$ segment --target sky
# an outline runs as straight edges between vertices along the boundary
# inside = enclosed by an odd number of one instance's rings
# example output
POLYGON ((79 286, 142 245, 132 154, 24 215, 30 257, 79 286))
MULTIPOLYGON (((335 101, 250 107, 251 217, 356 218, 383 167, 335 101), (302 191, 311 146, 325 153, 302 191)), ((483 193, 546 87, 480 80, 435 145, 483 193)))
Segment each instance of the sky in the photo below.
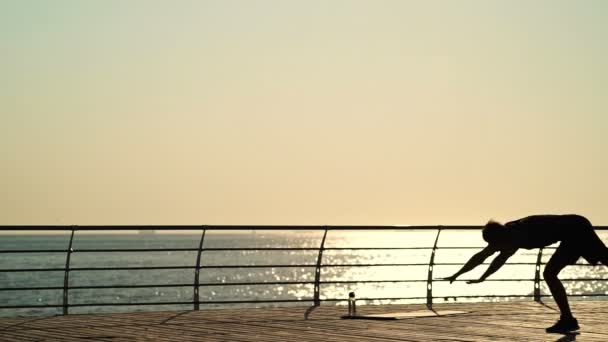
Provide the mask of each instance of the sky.
POLYGON ((503 221, 538 213, 580 213, 597 225, 608 225, 608 55, 608 1, 468 1, 311 0, 125 1, 57 1, 0 0, 0 225, 43 224, 139 224, 404 225, 481 225, 491 218, 503 221))

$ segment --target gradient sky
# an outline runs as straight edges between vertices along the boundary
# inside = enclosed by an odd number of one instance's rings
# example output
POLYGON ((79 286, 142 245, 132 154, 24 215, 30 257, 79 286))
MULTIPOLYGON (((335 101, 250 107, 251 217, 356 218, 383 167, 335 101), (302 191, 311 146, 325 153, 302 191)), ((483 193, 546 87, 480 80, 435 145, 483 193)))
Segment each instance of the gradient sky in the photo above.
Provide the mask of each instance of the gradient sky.
POLYGON ((608 1, 340 1, 322 0, 230 1, 16 1, 0 0, 0 224, 482 224, 490 218, 506 220, 537 213, 581 213, 595 224, 608 225, 608 1))

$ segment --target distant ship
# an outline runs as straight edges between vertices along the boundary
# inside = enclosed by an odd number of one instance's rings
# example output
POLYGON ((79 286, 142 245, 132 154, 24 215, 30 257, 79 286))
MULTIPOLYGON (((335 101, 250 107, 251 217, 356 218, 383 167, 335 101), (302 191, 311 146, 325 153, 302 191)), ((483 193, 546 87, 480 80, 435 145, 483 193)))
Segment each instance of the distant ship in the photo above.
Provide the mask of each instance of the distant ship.
POLYGON ((154 230, 140 230, 139 229, 138 234, 143 235, 152 235, 156 234, 156 231, 154 230))

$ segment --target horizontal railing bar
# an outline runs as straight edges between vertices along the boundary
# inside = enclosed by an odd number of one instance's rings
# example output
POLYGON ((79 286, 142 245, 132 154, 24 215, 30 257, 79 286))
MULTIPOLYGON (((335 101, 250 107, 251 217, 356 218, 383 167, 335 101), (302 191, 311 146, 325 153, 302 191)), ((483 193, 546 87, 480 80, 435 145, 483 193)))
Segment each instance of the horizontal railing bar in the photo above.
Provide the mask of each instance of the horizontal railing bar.
MULTIPOLYGON (((519 281, 517 282, 524 281, 533 281, 536 279, 530 278, 524 278, 522 279, 518 278, 515 278, 511 279, 485 279, 484 282, 496 282, 500 281, 505 282, 510 282, 519 281)), ((473 281, 478 279, 457 279, 453 281, 456 282, 460 282, 473 281)), ((436 278, 432 280, 435 281, 440 282, 444 282, 451 281, 441 278, 436 278)))
POLYGON ((68 287, 69 290, 76 289, 76 290, 87 289, 111 289, 134 288, 167 288, 188 287, 192 287, 192 283, 187 284, 153 284, 131 285, 100 285, 72 286, 68 287))
MULTIPOLYGON (((293 265, 210 265, 200 266, 201 269, 211 269, 234 268, 313 268, 317 265, 309 264, 295 264, 293 265)), ((411 264, 329 264, 321 265, 322 268, 341 267, 353 267, 392 266, 428 266, 428 263, 413 263, 411 264)))
MULTIPOLYGON (((114 248, 110 249, 75 249, 71 252, 73 253, 111 252, 156 252, 179 251, 198 251, 198 248, 114 248)), ((318 251, 318 248, 314 247, 233 247, 229 248, 203 248, 202 250, 206 252, 225 251, 318 251)), ((423 250, 432 249, 432 247, 329 247, 324 250, 423 250)), ((58 253, 66 253, 68 250, 1 250, 0 253, 58 253)), ((480 249, 484 247, 443 247, 440 249, 480 249)))
MULTIPOLYGON (((71 286, 66 289, 70 290, 75 289, 77 290, 82 289, 110 289, 133 288, 162 288, 185 287, 190 287, 193 285, 191 284, 156 284, 144 285, 146 284, 138 285, 102 285, 80 286, 71 286)), ((0 291, 19 291, 28 290, 26 291, 35 290, 63 290, 63 287, 12 287, 10 288, 0 288, 0 291)))
MULTIPOLYGON (((141 285, 101 285, 79 286, 71 286, 67 289, 110 289, 133 288, 163 288, 186 287, 192 286, 192 284, 143 284, 141 285)), ((314 285, 314 281, 277 281, 275 282, 235 282, 213 283, 199 283, 199 286, 207 287, 218 286, 249 286, 272 285, 314 285)), ((321 281, 320 284, 346 284, 369 283, 399 283, 426 282, 426 279, 406 279, 402 280, 369 280, 335 281, 321 281)), ((0 288, 0 291, 47 290, 62 290, 64 287, 31 287, 9 288, 0 288)), ((608 279, 598 278, 583 278, 579 279, 573 278, 571 279, 559 279, 566 282, 577 281, 606 281, 608 279)), ((484 281, 499 281, 503 282, 524 281, 534 281, 534 279, 487 279, 484 281)), ((433 281, 449 281, 444 279, 438 278, 433 281)), ((455 280, 458 282, 464 282, 470 280, 455 280)))
MULTIPOLYGON (((428 225, 397 226, 349 225, 337 225, 333 226, 317 225, 80 225, 75 226, 71 225, 0 225, 0 231, 29 231, 33 230, 48 231, 59 231, 63 230, 70 231, 73 229, 79 231, 129 230, 163 230, 167 231, 178 230, 224 230, 228 231, 233 230, 267 230, 271 231, 280 230, 382 230, 435 230, 439 229, 446 230, 478 230, 484 227, 480 225, 428 225)), ((608 226, 593 226, 597 230, 608 230, 608 226)))
MULTIPOLYGON (((188 302, 150 302, 128 303, 84 303, 70 304, 69 307, 80 307, 103 306, 136 306, 159 305, 190 305, 194 304, 193 300, 188 302)), ((275 300, 258 300, 236 301, 199 301, 200 304, 237 304, 241 303, 245 304, 268 303, 278 303, 301 302, 309 302, 313 299, 305 299, 300 300, 296 299, 277 299, 275 300)))
MULTIPOLYGON (((373 264, 325 264, 321 267, 369 267, 392 266, 429 266, 428 262, 423 263, 395 263, 373 264)), ((432 265, 439 266, 462 266, 464 263, 435 263, 432 265)), ((507 263, 504 265, 536 265, 536 263, 514 262, 512 263, 507 263)), ((488 265, 492 263, 482 263, 479 265, 488 265)))
MULTIPOLYGON (((92 253, 101 252, 105 253, 118 252, 157 252, 180 251, 198 251, 198 248, 159 248, 155 249, 149 248, 128 248, 121 249, 116 248, 112 249, 74 249, 71 253, 92 253)), ((242 248, 203 248, 202 251, 207 252, 216 252, 220 251, 224 252, 257 251, 318 251, 318 248, 280 247, 244 247, 242 248)), ((355 248, 326 248, 326 250, 419 250, 432 249, 432 247, 394 247, 368 248, 359 247, 355 248)), ((14 254, 21 253, 67 253, 67 250, 33 250, 0 250, 0 253, 14 254)))
MULTIPOLYGON (((192 305, 193 302, 142 302, 138 303, 84 303, 70 304, 69 307, 83 307, 106 306, 138 306, 161 305, 192 305)), ((199 301, 200 304, 247 304, 270 303, 296 303, 313 301, 311 299, 278 299, 274 300, 254 300, 232 301, 199 301)), ((530 298, 534 295, 516 294, 508 294, 506 295, 472 295, 450 296, 433 296, 433 299, 452 298, 530 298)), ((427 297, 371 297, 369 298, 359 298, 360 301, 395 300, 423 300, 427 297)), ((40 305, 28 305, 0 306, 0 309, 40 308, 59 308, 63 305, 49 304, 44 304, 40 305)), ((604 297, 608 295, 604 293, 596 293, 592 294, 567 294, 571 297, 604 297)), ((319 299, 323 302, 345 302, 349 299, 335 298, 319 299)), ((547 294, 540 297, 552 297, 547 294)))
MULTIPOLYGON (((117 248, 113 249, 74 249, 71 253, 97 253, 128 252, 160 252, 183 251, 189 252, 192 251, 198 251, 198 248, 159 248, 155 249, 149 248, 128 248, 120 249, 117 248)), ((257 251, 318 251, 318 248, 310 247, 312 248, 286 247, 243 247, 241 248, 203 248, 202 251, 207 252, 216 252, 220 251, 224 252, 257 251)), ((344 247, 329 247, 324 250, 334 250, 338 251, 343 250, 429 250, 433 247, 344 247)), ((15 254, 20 253, 67 253, 67 250, 33 250, 0 250, 0 253, 11 253, 15 254)), ((480 249, 484 247, 443 247, 437 249, 480 249)))
POLYGON ((74 267, 70 268, 70 271, 99 271, 120 270, 162 270, 185 269, 195 269, 195 266, 134 266, 132 267, 127 266, 123 267, 74 267))
POLYGON ((56 286, 54 287, 14 287, 4 288, 0 288, 0 291, 25 291, 44 290, 63 290, 63 286, 56 286))
POLYGON ((535 296, 533 295, 522 295, 512 294, 509 294, 505 295, 469 295, 453 296, 449 295, 445 296, 433 296, 434 299, 449 298, 502 298, 532 298, 535 296))
MULTIPOLYGON (((209 252, 218 251, 318 251, 319 247, 305 247, 303 248, 289 247, 231 247, 229 248, 204 248, 203 251, 211 251, 209 252)), ((323 250, 387 250, 419 250, 432 249, 432 247, 327 247, 323 250)))
MULTIPOLYGON (((73 271, 101 271, 124 270, 161 270, 184 269, 195 269, 196 266, 179 266, 144 266, 122 267, 73 267, 68 270, 73 271)), ((282 264, 278 265, 268 264, 262 265, 205 265, 198 267, 202 269, 259 268, 310 268, 317 266, 313 264, 282 264)), ((379 264, 325 264, 320 266, 324 268, 341 267, 389 267, 412 266, 428 266, 428 263, 381 263, 379 264)), ((19 272, 63 272, 66 268, 28 268, 24 269, 0 269, 0 273, 19 272)), ((595 265, 583 263, 580 263, 568 266, 585 267, 601 267, 606 265, 595 265)), ((459 266, 463 263, 435 263, 434 266, 459 266)), ((505 263, 505 265, 536 265, 536 263, 522 262, 505 263)), ((596 280, 591 278, 573 279, 574 280, 596 280)), ((492 263, 485 262, 479 265, 488 265, 492 263)), ((547 263, 541 263, 542 266, 547 263)))
POLYGON ((320 266, 324 268, 339 267, 385 267, 406 266, 428 266, 428 263, 384 263, 380 264, 325 264, 320 266))
POLYGON ((327 247, 323 249, 327 251, 332 250, 338 251, 345 250, 429 250, 434 248, 431 246, 425 246, 423 247, 327 247))
POLYGON ((0 254, 19 253, 67 253, 67 250, 0 250, 0 254))
POLYGON ((438 250, 443 249, 447 250, 451 250, 474 249, 478 249, 480 250, 484 248, 486 246, 442 246, 437 246, 436 249, 438 250))
MULTIPOLYGON (((267 264, 265 265, 210 265, 200 266, 201 269, 242 268, 287 268, 310 267, 315 267, 317 266, 312 264, 276 265, 267 264)), ((428 263, 385 263, 383 264, 327 264, 321 265, 322 268, 343 267, 386 267, 409 266, 428 266, 428 263)), ((459 266, 463 263, 436 263, 433 265, 442 266, 459 266)), ((506 265, 536 265, 536 263, 520 263, 517 262, 513 263, 506 263, 506 265)), ((483 263, 480 265, 488 265, 491 263, 483 263)), ((578 264, 570 266, 580 266, 578 264)), ((582 267, 584 264, 580 264, 582 267)))
MULTIPOLYGON (((434 263, 434 266, 461 266, 465 263, 441 263, 438 262, 434 263)), ((507 265, 536 265, 536 263, 530 262, 508 262, 504 264, 507 265)), ((478 265, 489 265, 492 263, 486 262, 482 263, 478 265)), ((429 264, 424 264, 427 265, 429 264)))
MULTIPOLYGON (((608 280, 608 279, 602 278, 578 278, 580 279, 574 278, 569 278, 561 279, 561 278, 558 280, 566 282, 581 281, 604 281, 608 280)), ((545 279, 540 279, 543 280, 545 279)))
MULTIPOLYGON (((132 252, 170 252, 174 251, 191 252, 198 251, 198 248, 129 248, 117 249, 74 249, 71 253, 93 253, 132 252)), ((311 248, 303 247, 246 247, 238 248, 203 248, 202 251, 210 252, 225 251, 223 252, 238 251, 318 251, 318 248, 310 247, 311 248)), ((349 250, 432 250, 434 247, 328 247, 324 250, 344 251, 349 250)), ((67 250, 29 250, 0 250, 0 254, 37 253, 67 253, 67 250)), ((437 247, 438 250, 461 250, 482 249, 483 245, 475 247, 471 246, 456 247, 450 246, 444 247, 437 247)), ((545 247, 545 249, 555 249, 558 247, 545 247)))
POLYGON ((245 230, 266 230, 270 231, 283 230, 335 230, 394 230, 398 231, 403 230, 478 230, 484 226, 461 226, 457 225, 445 226, 371 226, 365 225, 361 226, 341 225, 332 226, 314 225, 85 225, 79 226, 57 225, 1 225, 0 231, 29 231, 33 230, 44 231, 70 231, 73 229, 77 231, 103 231, 107 230, 111 231, 134 230, 162 230, 166 231, 195 230, 222 230, 226 231, 245 230))
MULTIPOLYGON (((143 266, 139 267, 73 267, 68 270, 73 271, 97 271, 120 270, 157 270, 184 269, 194 269, 196 266, 143 266)), ((5 272, 36 272, 65 271, 65 268, 51 268, 47 269, 35 268, 33 269, 0 269, 0 273, 5 272)))
MULTIPOLYGON (((203 251, 318 251, 318 248, 314 247, 308 248, 272 247, 232 247, 228 248, 203 248, 203 251)), ((340 251, 343 250, 430 250, 434 248, 431 246, 426 246, 422 247, 328 247, 324 248, 325 251, 330 250, 340 251)), ((443 247, 437 247, 437 249, 483 249, 485 246, 464 246, 460 247, 448 246, 443 247)))
MULTIPOLYGON (((529 298, 534 296, 532 295, 520 295, 514 294, 512 295, 482 295, 460 296, 433 296, 433 299, 452 298, 512 298, 529 298)), ((395 298, 358 298, 357 300, 367 301, 374 300, 402 300, 425 299, 428 297, 404 297, 402 298, 399 297, 395 298)), ((349 299, 325 299, 325 301, 342 301, 347 302, 349 299)), ((545 295, 542 297, 552 297, 549 295, 545 295)))
POLYGON ((9 272, 64 272, 66 268, 50 268, 46 269, 40 268, 34 268, 32 269, 0 269, 0 273, 9 272))
MULTIPOLYGON (((128 303, 81 303, 69 304, 69 307, 80 307, 101 306, 135 306, 158 305, 191 305, 195 303, 192 300, 187 302, 150 302, 128 303)), ((192 284, 189 285, 192 286, 192 284)))
POLYGON ((248 268, 313 268, 317 265, 309 264, 301 264, 299 265, 295 264, 293 265, 210 265, 200 266, 200 269, 219 269, 248 268))
POLYGON ((269 303, 303 303, 310 302, 314 300, 313 298, 307 298, 305 299, 288 299, 266 300, 255 300, 233 301, 199 301, 200 304, 246 304, 269 303))
POLYGON ((198 251, 198 248, 159 248, 155 249, 147 248, 142 248, 108 249, 75 249, 71 253, 84 253, 101 252, 105 253, 112 252, 172 252, 177 251, 175 252, 183 251, 187 252, 194 251, 198 251))
MULTIPOLYGON (((316 283, 313 281, 278 281, 276 282, 237 282, 215 283, 199 283, 199 286, 205 286, 209 287, 214 286, 247 286, 270 285, 313 285, 316 283)), ((426 279, 422 280, 366 280, 344 281, 320 281, 319 284, 344 284, 367 283, 397 283, 420 282, 426 282, 426 279)))
MULTIPOLYGON (((69 307, 83 307, 106 306, 137 306, 160 305, 190 305, 194 302, 142 302, 138 303, 86 303, 70 304, 69 307)), ((200 304, 248 304, 271 303, 295 303, 312 301, 312 299, 279 299, 275 300, 254 300, 232 301, 199 301, 200 304)), ((394 300, 421 300, 427 297, 372 297, 370 298, 358 298, 359 301, 394 300)), ((36 308, 58 308, 63 306, 59 305, 47 304, 49 305, 29 305, 7 306, 0 306, 0 309, 36 308)), ((533 297, 530 295, 485 295, 481 296, 456 296, 456 298, 484 298, 497 297, 511 298, 533 297)), ((323 302, 340 302, 347 301, 347 299, 333 298, 319 299, 323 302)), ((445 296, 435 296, 436 299, 445 298, 445 296)), ((455 298, 453 296, 449 296, 446 298, 455 298)), ((545 294, 543 297, 547 297, 545 294)))
POLYGON ((61 304, 39 304, 35 305, 20 305, 4 306, 0 306, 0 309, 17 309, 36 308, 61 308, 64 306, 61 304))
MULTIPOLYGON (((371 297, 373 298, 357 298, 357 301, 362 301, 383 300, 422 300, 428 298, 426 297, 385 297, 387 298, 381 297, 375 298, 371 297)), ((333 298, 328 298, 324 299, 320 299, 321 301, 326 302, 347 302, 348 300, 349 299, 333 298)))
POLYGON ((199 283, 198 285, 202 287, 223 286, 247 286, 270 285, 313 285, 316 283, 313 281, 278 281, 274 282, 237 282, 215 283, 199 283))
POLYGON ((227 247, 225 248, 202 248, 203 252, 227 251, 317 251, 320 249, 317 247, 227 247))
MULTIPOLYGON (((236 247, 234 248, 203 248, 202 252, 231 251, 318 251, 318 248, 312 247, 242 247, 240 248, 236 247)), ((155 252, 178 251, 198 251, 198 248, 159 248, 155 249, 145 248, 131 248, 129 249, 74 249, 72 253, 81 252, 79 253, 88 252, 155 252)), ((329 247, 324 249, 327 250, 380 250, 429 250, 434 248, 432 247, 329 247)), ((439 247, 436 249, 481 249, 484 247, 439 247)), ((6 251, 4 252, 17 253, 34 252, 34 250, 24 250, 20 251, 6 251)))
MULTIPOLYGON (((136 266, 132 267, 73 267, 68 270, 73 271, 101 271, 124 270, 161 270, 184 269, 195 269, 197 266, 136 266)), ((215 269, 248 268, 312 268, 317 266, 313 264, 284 264, 278 265, 266 264, 264 265, 206 265, 198 267, 201 269, 215 269)), ((389 267, 412 266, 428 266, 428 263, 386 263, 384 264, 330 264, 320 265, 324 268, 341 267, 389 267)), ((46 269, 38 268, 30 269, 0 269, 0 273, 19 272, 64 272, 65 268, 50 268, 46 269)), ((581 263, 568 266, 585 267, 601 267, 605 265, 593 265, 584 263, 581 263)), ((434 266, 459 266, 463 263, 435 263, 434 266)), ((505 265, 535 265, 537 263, 517 262, 507 263, 505 265)), ((488 265, 492 263, 483 263, 480 265, 488 265)), ((542 266, 547 263, 541 263, 542 266)))
MULTIPOLYGON (((102 285, 80 286, 72 286, 68 287, 69 290, 96 289, 112 289, 135 288, 168 288, 187 287, 191 287, 192 284, 143 284, 141 285, 102 285)), ((214 283, 200 283, 199 286, 234 286, 241 285, 245 286, 256 285, 308 285, 315 283, 312 281, 307 282, 287 281, 285 282, 260 282, 214 283)), ((44 290, 63 290, 63 287, 22 287, 16 288, 0 288, 0 291, 21 291, 44 290)))
MULTIPOLYGON (((72 286, 68 287, 68 290, 97 289, 119 289, 142 288, 166 288, 189 287, 193 286, 191 284, 153 284, 131 285, 101 285, 79 286, 72 286)), ((200 283, 199 286, 236 286, 240 285, 244 286, 259 285, 307 285, 314 284, 313 280, 309 282, 287 281, 285 282, 264 282, 220 283, 200 283)), ((63 290, 63 287, 12 287, 10 288, 0 288, 0 291, 21 291, 44 290, 63 290)))
MULTIPOLYGON (((608 296, 608 294, 604 293, 595 293, 591 294, 569 294, 566 296, 573 297, 604 297, 608 296)), ((542 297, 550 297, 552 296, 548 294, 546 295, 542 295, 542 297)))
MULTIPOLYGON (((153 249, 143 248, 141 249, 134 248, 130 249, 74 249, 70 252, 74 253, 79 252, 79 253, 88 252, 101 252, 105 253, 112 252, 160 252, 183 251, 198 251, 198 248, 163 248, 153 249)), ((0 254, 3 253, 67 253, 67 250, 0 250, 0 254)))
POLYGON ((416 279, 410 280, 406 279, 404 280, 351 280, 338 281, 340 280, 332 281, 321 281, 320 284, 348 284, 369 283, 402 283, 421 282, 425 282, 428 280, 426 279, 416 279))
MULTIPOLYGON (((312 297, 311 299, 288 299, 266 300, 255 300, 233 301, 200 301, 199 304, 238 304, 273 303, 296 302, 305 302, 312 301, 312 297)), ((433 299, 450 298, 529 298, 534 297, 533 295, 519 294, 509 294, 505 295, 473 295, 451 296, 434 296, 433 299)), ((357 301, 388 300, 419 300, 426 299, 426 297, 371 297, 369 298, 358 298, 357 301)), ((177 303, 182 304, 193 304, 186 302, 165 302, 155 303, 118 303, 114 304, 110 303, 101 303, 104 305, 173 305, 177 303)), ((568 294, 568 296, 581 297, 604 296, 608 296, 608 294, 568 294)), ((319 299, 326 302, 335 301, 348 301, 348 299, 336 298, 319 299)), ((71 306, 98 306, 102 304, 76 304, 71 306)), ((542 297, 551 297, 551 295, 542 295, 542 297)))
MULTIPOLYGON (((287 299, 265 300, 251 300, 229 301, 222 300, 216 301, 199 301, 200 304, 248 304, 271 303, 304 303, 312 301, 313 299, 304 298, 306 299, 287 299)), ((93 303, 71 304, 70 307, 101 306, 128 306, 151 305, 184 305, 193 304, 193 302, 152 302, 148 303, 93 303)), ((360 301, 383 300, 419 300, 427 298, 425 297, 380 297, 378 298, 359 298, 360 301)), ((323 302, 332 302, 347 301, 347 299, 327 298, 329 299, 319 299, 323 302)), ((514 295, 508 297, 524 297, 522 296, 514 295)))
MULTIPOLYGON (((599 297, 608 296, 608 294, 567 294, 568 297, 599 297)), ((553 296, 550 294, 540 294, 540 297, 544 297, 548 298, 553 296)))

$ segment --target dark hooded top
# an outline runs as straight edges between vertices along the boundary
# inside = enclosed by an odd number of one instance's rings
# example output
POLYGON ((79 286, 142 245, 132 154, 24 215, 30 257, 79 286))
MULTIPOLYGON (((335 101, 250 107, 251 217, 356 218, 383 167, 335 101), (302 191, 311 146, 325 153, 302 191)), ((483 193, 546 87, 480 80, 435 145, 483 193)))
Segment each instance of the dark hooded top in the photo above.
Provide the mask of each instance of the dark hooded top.
POLYGON ((515 245, 520 248, 530 249, 537 248, 542 248, 560 241, 567 241, 572 242, 583 241, 586 236, 590 233, 594 235, 592 224, 584 217, 579 215, 534 215, 506 223, 505 227, 509 229, 515 245))

